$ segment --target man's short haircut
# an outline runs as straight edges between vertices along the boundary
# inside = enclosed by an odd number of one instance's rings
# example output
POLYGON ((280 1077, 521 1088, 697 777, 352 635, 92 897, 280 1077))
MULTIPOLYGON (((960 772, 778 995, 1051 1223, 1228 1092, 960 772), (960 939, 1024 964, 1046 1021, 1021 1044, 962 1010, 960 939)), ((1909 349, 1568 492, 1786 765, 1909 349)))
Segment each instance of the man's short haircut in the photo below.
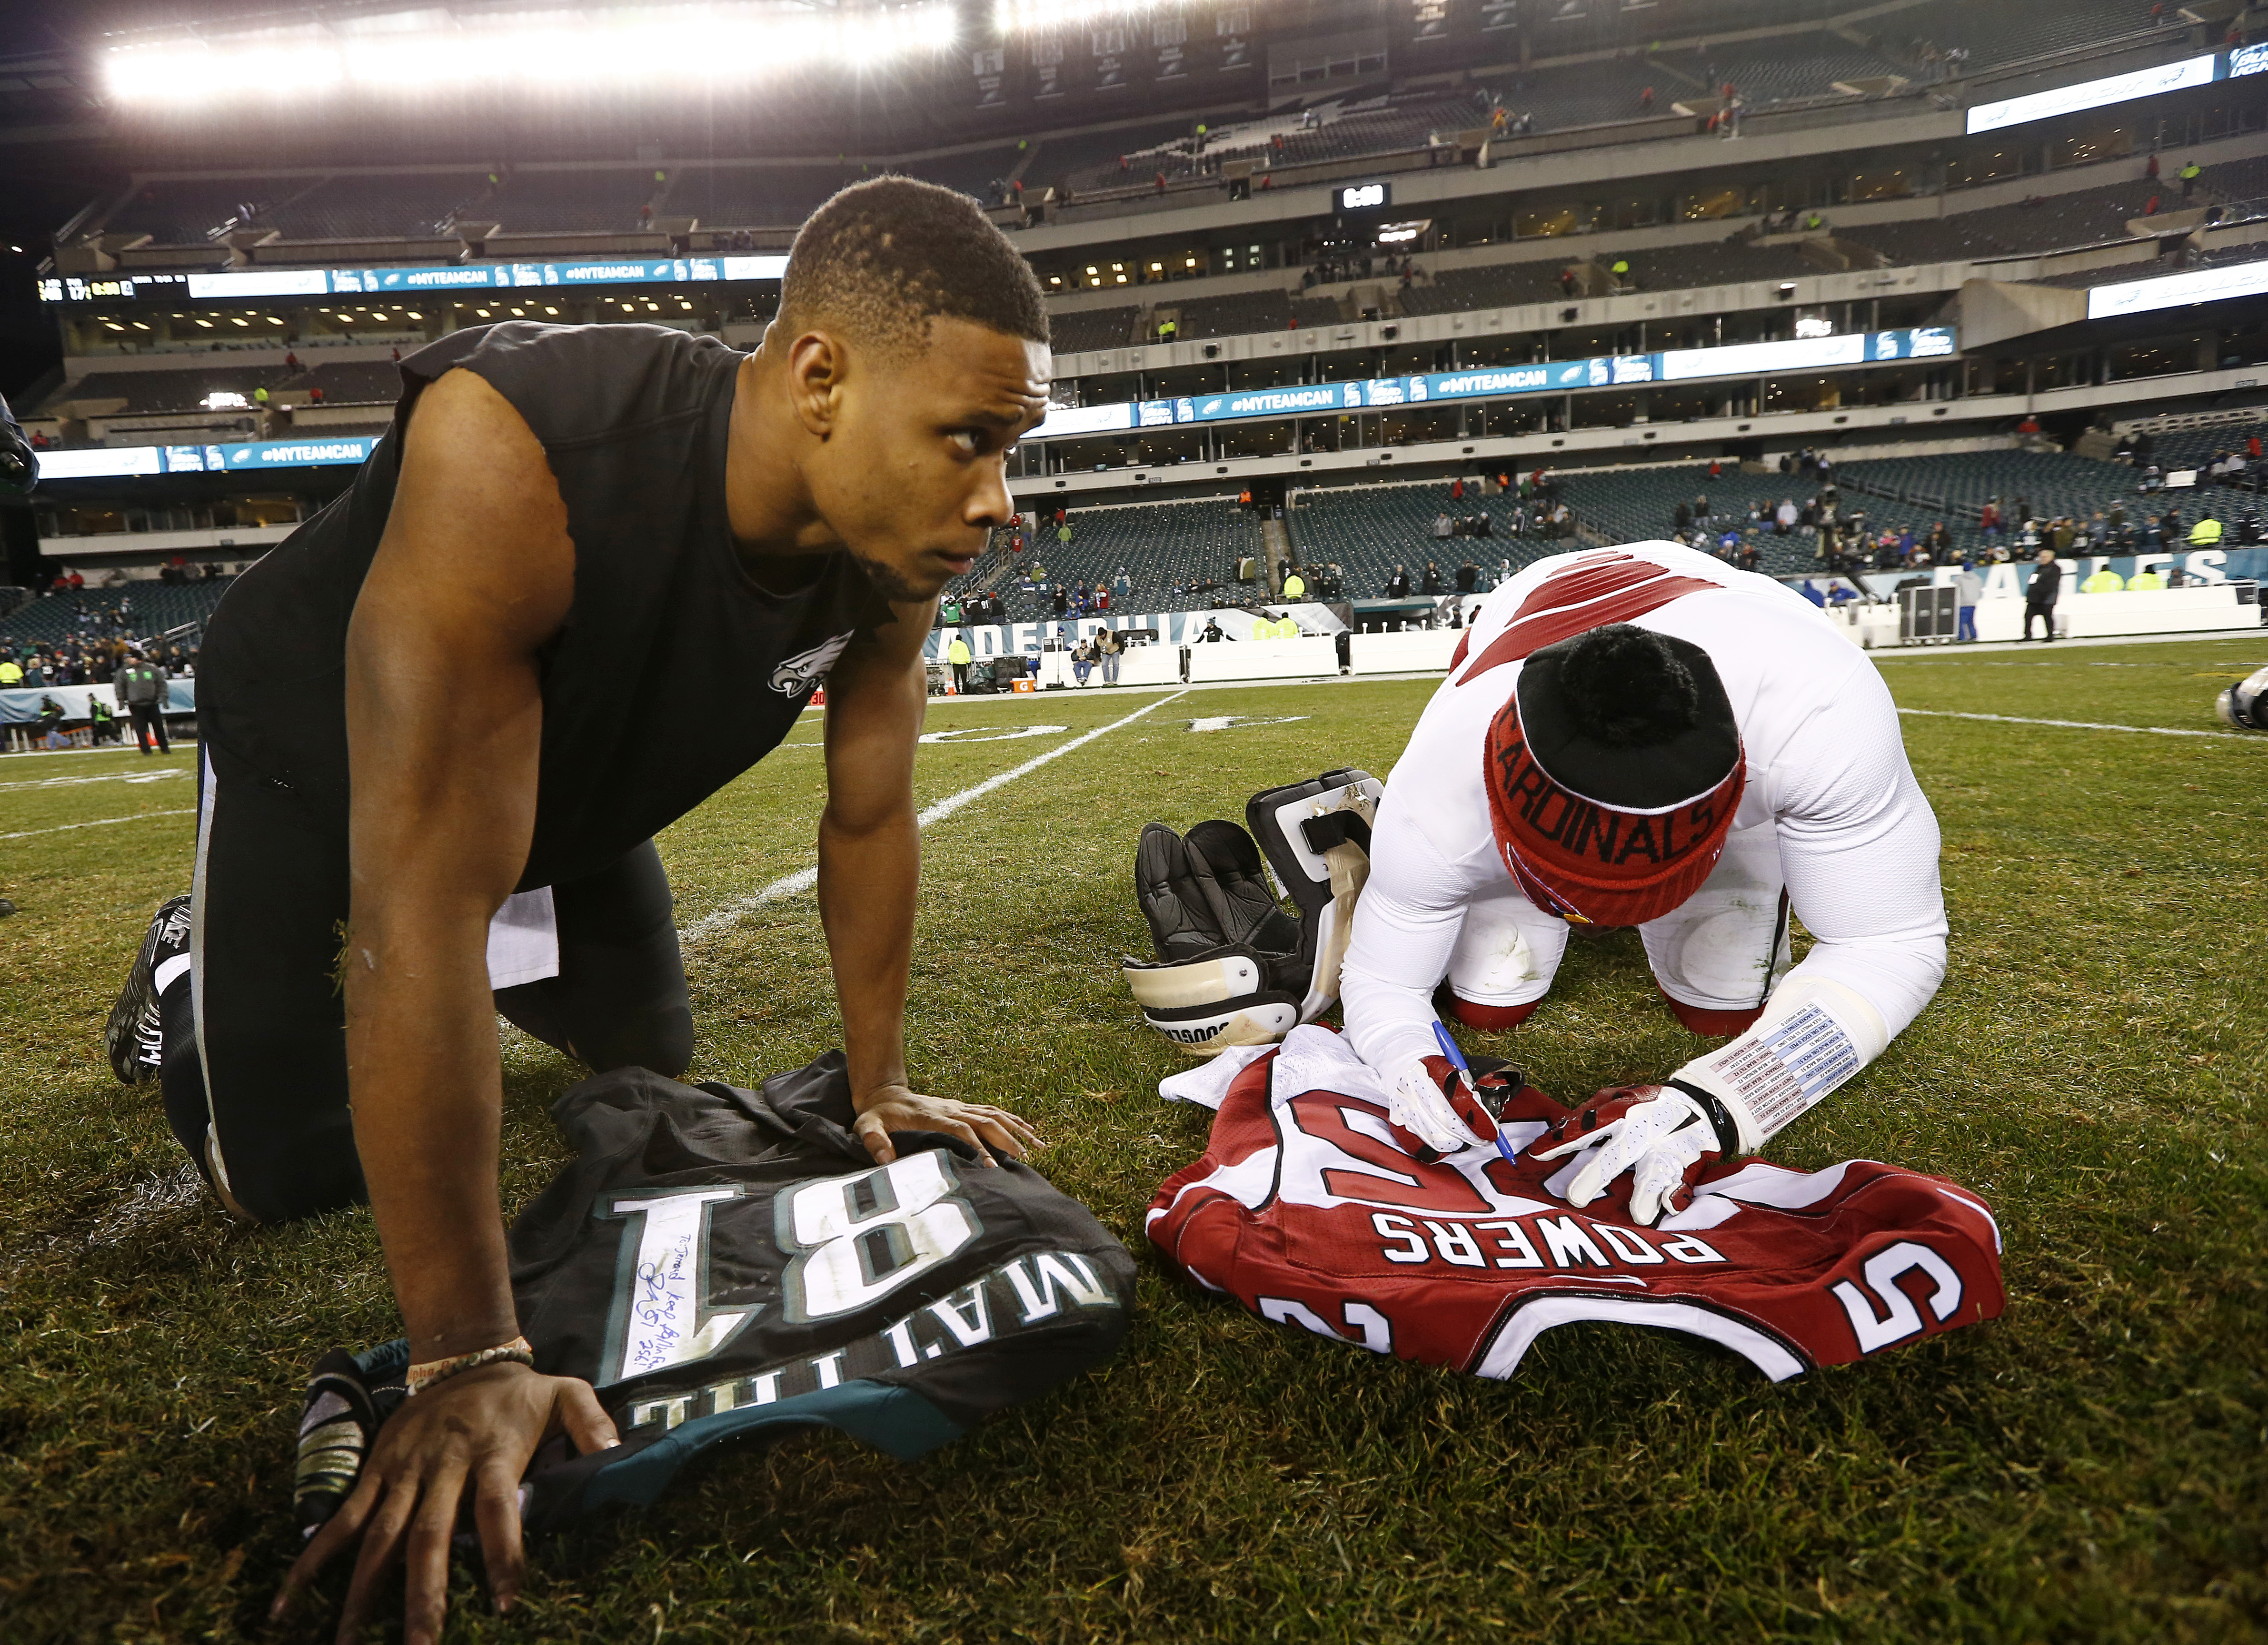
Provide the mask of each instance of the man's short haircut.
POLYGON ((1050 334, 1043 294, 1028 264, 972 198, 943 187, 906 177, 888 176, 858 183, 837 193, 805 223, 792 246, 784 278, 779 322, 790 334, 828 322, 887 355, 914 355, 927 347, 929 321, 939 315, 967 320, 1011 336, 1047 344, 1050 334))

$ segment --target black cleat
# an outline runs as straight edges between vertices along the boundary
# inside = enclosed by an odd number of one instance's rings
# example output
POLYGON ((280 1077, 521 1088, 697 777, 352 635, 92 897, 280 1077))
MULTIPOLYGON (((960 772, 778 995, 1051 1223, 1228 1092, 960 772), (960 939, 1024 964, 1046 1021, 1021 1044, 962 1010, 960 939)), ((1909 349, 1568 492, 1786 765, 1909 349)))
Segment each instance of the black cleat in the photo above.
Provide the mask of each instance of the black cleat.
POLYGON ((123 988, 109 1015, 105 1030, 106 1046, 114 1072, 122 1083, 130 1085, 146 1084, 157 1079, 162 1055, 162 1033, 156 973, 163 961, 189 951, 192 899, 184 892, 166 900, 156 911, 123 988))

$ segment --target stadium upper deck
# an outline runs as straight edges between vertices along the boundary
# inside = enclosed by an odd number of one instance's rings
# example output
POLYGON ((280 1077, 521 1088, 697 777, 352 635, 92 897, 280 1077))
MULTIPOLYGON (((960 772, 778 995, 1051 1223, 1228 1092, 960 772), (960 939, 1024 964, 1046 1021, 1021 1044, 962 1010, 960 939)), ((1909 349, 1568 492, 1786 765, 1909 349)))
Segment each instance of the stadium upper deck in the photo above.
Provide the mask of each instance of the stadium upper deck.
POLYGON ((159 452, 134 484, 164 489, 185 466, 241 488, 235 464, 339 465, 382 427, 396 387, 392 359, 459 327, 512 318, 673 324, 752 345, 769 313, 792 224, 834 187, 885 168, 931 178, 987 201, 1054 293, 1061 417, 1017 458, 1019 476, 1075 496, 1409 462, 1514 464, 1632 444, 1754 443, 1761 417, 1795 415, 1810 435, 1960 422, 2224 390, 2263 351, 2258 300, 2239 301, 2206 325, 2180 312, 2088 325, 2089 289, 2243 267, 2268 240, 2268 110, 2227 78, 2239 61, 2183 13, 2165 23, 2126 0, 2076 0, 2048 19, 1920 4, 1852 12, 1800 0, 1713 12, 1697 0, 1686 15, 1728 20, 1723 33, 1639 45, 1594 33, 1584 48, 1426 73, 1406 41, 1370 55, 1364 38, 1270 48, 1273 97, 1066 125, 1035 101, 1030 135, 815 157, 776 132, 733 153, 656 143, 634 159, 453 159, 404 146, 382 167, 309 143, 303 165, 139 172, 92 201, 59 239, 49 289, 67 345, 63 369, 18 401, 48 443, 159 452), (1836 352, 1861 336, 1926 334, 1928 353, 1836 352), (2043 93, 2060 106, 2010 128, 1995 106, 2043 93), (1402 403, 1460 372, 1464 404, 1402 403), (2170 174, 2191 159, 2206 169, 2186 190, 2170 174))

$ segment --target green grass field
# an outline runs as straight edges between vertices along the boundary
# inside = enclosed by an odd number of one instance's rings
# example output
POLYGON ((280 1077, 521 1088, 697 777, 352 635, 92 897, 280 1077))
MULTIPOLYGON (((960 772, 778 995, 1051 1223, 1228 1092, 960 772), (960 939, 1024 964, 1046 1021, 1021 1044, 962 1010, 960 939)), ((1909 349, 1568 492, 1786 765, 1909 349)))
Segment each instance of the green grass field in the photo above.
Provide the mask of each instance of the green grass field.
MULTIPOLYGON (((1134 1017, 1115 962, 1147 944, 1129 880, 1138 826, 1241 813, 1252 790, 1342 763, 1387 772, 1431 684, 1388 682, 1209 690, 1180 698, 960 810, 928 833, 910 1040, 927 1089, 1015 1106, 1052 1141, 1039 1164, 1125 1239, 1142 1261, 1141 1312, 1117 1362, 913 1467, 827 1436, 721 1459, 649 1509, 537 1546, 522 1609, 499 1620, 460 1571, 450 1637, 465 1641, 982 1640, 2236 1640, 2268 1634, 2268 1314, 2258 1263, 2268 1241, 2268 943, 2260 855, 2268 743, 1919 717, 1905 722, 1913 764, 1943 824, 1952 968, 1936 1002, 1874 1069, 1774 1144, 1772 1157, 1802 1168, 1863 1155, 1957 1179, 1992 1201, 2006 1234, 2009 1309, 2000 1322, 1780 1385, 1690 1339, 1593 1325, 1550 1332, 1505 1384, 1388 1362, 1256 1320, 1164 1272, 1139 1230, 1155 1186, 1201 1150, 1208 1116, 1159 1102, 1154 1084, 1182 1061, 1134 1017), (1256 723, 1193 733, 1190 718, 1226 714, 1256 723)), ((154 903, 187 885, 189 762, 124 753, 0 760, 0 1641, 324 1638, 344 1568, 291 1626, 261 1620, 289 1559, 291 1430, 305 1371, 320 1351, 397 1333, 367 1216, 248 1231, 187 1192, 154 1096, 116 1086, 98 1043, 104 1016, 154 903)), ((2213 731, 2213 694, 2261 662, 2268 643, 2222 641, 2003 652, 1883 665, 1904 707, 2213 731)), ((815 908, 808 895, 766 905, 692 944, 699 1076, 750 1083, 828 1047, 837 1034, 815 908)), ((1560 1098, 1670 1069, 1701 1047, 1659 1005, 1633 933, 1574 945, 1553 998, 1524 1030, 1471 1045, 1514 1058, 1560 1098)), ((822 781, 813 716, 793 742, 662 839, 687 927, 809 862, 822 781)), ((925 804, 1129 713, 1160 693, 988 700, 938 709, 932 729, 1064 730, 925 747, 917 782, 925 804)), ((532 1196, 563 1157, 545 1109, 579 1070, 516 1034, 506 1041, 505 1207, 532 1196)))

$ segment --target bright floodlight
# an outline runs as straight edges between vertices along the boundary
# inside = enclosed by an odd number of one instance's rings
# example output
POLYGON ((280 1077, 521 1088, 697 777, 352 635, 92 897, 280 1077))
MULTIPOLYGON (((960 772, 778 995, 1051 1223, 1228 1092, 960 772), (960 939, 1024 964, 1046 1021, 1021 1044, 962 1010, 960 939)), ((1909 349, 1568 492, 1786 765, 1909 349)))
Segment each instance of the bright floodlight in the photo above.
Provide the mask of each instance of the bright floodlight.
POLYGON ((476 84, 507 93, 591 87, 723 85, 767 81, 787 70, 825 63, 871 67, 953 47, 958 30, 951 0, 917 0, 917 4, 823 11, 785 3, 682 5, 593 11, 450 12, 433 11, 351 17, 253 33, 166 35, 114 45, 104 55, 108 92, 122 103, 183 106, 289 99, 350 88, 405 94, 476 84))
POLYGON ((1075 33, 1098 24, 1169 14, 1187 9, 1195 0, 995 0, 995 24, 1001 35, 1037 32, 1075 33))

